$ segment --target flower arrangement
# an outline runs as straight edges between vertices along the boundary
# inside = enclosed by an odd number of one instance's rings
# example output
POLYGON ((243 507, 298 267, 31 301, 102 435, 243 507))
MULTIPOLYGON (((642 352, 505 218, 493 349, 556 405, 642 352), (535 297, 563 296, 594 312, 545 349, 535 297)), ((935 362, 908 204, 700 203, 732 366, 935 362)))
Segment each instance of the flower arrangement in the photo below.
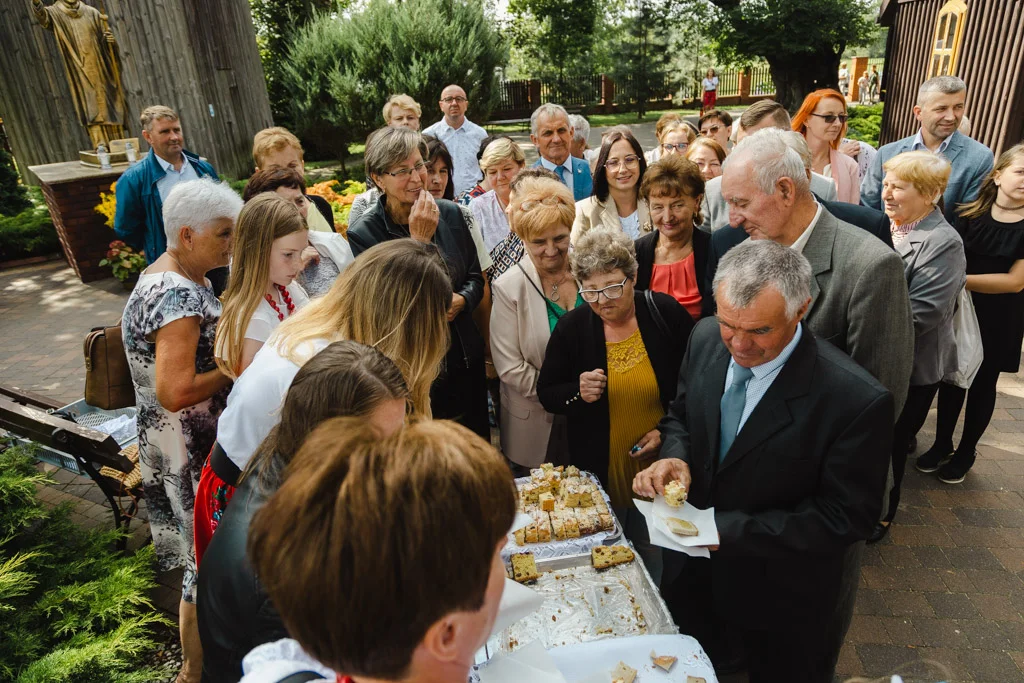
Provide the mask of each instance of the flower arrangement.
POLYGON ((116 210, 116 198, 115 187, 116 183, 111 183, 109 193, 103 192, 100 193, 100 203, 95 207, 95 211, 106 217, 106 225, 112 229, 114 226, 114 221, 116 210))
POLYGON ((344 235, 348 226, 348 217, 351 210, 351 206, 356 196, 366 191, 366 183, 350 180, 346 180, 343 187, 338 180, 335 179, 314 184, 307 188, 307 194, 321 196, 331 205, 335 222, 335 230, 344 235))
POLYGON ((99 266, 110 266, 115 277, 123 283, 126 283, 133 279, 146 268, 147 262, 144 255, 136 251, 120 240, 115 240, 109 244, 109 248, 104 259, 99 262, 99 266))

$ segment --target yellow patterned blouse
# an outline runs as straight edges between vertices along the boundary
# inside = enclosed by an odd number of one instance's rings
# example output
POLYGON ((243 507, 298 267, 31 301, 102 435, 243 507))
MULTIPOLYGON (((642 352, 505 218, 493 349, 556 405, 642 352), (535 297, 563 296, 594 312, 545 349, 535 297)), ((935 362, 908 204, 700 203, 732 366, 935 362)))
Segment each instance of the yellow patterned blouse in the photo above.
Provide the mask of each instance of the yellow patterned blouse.
POLYGON ((608 369, 607 391, 610 423, 609 446, 609 493, 613 506, 620 508, 632 505, 632 482, 636 475, 650 460, 638 461, 630 456, 630 450, 646 433, 655 428, 664 414, 657 380, 639 330, 621 342, 606 342, 606 349, 608 369))

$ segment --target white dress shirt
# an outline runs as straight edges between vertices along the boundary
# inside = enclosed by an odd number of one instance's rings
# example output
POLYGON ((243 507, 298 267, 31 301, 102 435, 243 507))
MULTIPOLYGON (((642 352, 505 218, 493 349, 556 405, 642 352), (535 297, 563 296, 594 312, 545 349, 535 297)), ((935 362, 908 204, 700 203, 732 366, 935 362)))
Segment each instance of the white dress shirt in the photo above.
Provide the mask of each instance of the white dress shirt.
MULTIPOLYGON (((914 139, 911 149, 914 151, 930 151, 924 142, 921 129, 919 129, 914 139)), ((950 143, 953 136, 958 133, 955 130, 954 133, 947 137, 940 144, 936 153, 943 154, 950 143)))
POLYGON ((791 246, 792 249, 802 254, 803 251, 822 213, 822 206, 817 202, 815 202, 817 209, 815 214, 807 228, 804 231, 791 246))
POLYGON ((172 188, 179 183, 199 179, 198 175, 186 156, 182 154, 183 163, 180 170, 176 171, 173 165, 158 155, 151 151, 151 153, 155 155, 158 162, 165 172, 165 175, 157 181, 157 188, 162 202, 165 201, 172 188))
MULTIPOLYGON (((741 431, 745 423, 777 377, 792 354, 802 335, 802 323, 798 323, 796 331, 793 338, 776 358, 766 363, 750 368, 754 375, 747 382, 746 388, 744 409, 737 427, 737 435, 741 431)), ((734 359, 730 359, 724 386, 727 387, 731 386, 734 368, 736 364, 734 359)))
POLYGON ((452 128, 443 117, 442 119, 421 132, 426 135, 431 135, 444 142, 453 160, 452 178, 456 195, 473 188, 483 176, 477 159, 480 143, 487 135, 485 130, 467 119, 463 119, 463 124, 458 128, 452 128))
MULTIPOLYGON (((561 166, 563 169, 562 178, 564 183, 568 188, 570 193, 574 195, 574 177, 572 165, 572 158, 570 154, 561 166)), ((560 167, 542 156, 540 159, 542 166, 558 175, 557 168, 560 167)))

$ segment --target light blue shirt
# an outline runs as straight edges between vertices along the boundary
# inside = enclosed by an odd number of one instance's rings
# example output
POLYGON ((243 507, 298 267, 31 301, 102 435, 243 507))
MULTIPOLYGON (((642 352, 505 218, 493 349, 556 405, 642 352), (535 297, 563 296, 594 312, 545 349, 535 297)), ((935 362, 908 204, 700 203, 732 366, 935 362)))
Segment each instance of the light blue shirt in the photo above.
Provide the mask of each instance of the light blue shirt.
POLYGON ((155 155, 158 162, 165 172, 165 175, 157 181, 156 185, 162 202, 166 201, 166 199, 171 190, 179 183, 194 180, 198 180, 199 176, 185 155, 182 155, 183 161, 180 171, 176 171, 171 163, 165 160, 151 151, 151 153, 155 155))
POLYGON ((483 128, 466 119, 459 128, 451 128, 444 118, 421 132, 426 135, 431 135, 444 142, 452 158, 453 163, 452 176, 455 194, 472 189, 483 177, 477 158, 480 144, 487 134, 483 128))
MULTIPOLYGON (((745 423, 783 368, 795 349, 802 336, 802 323, 799 323, 793 338, 776 358, 766 363, 750 368, 753 373, 746 386, 744 409, 737 430, 737 434, 741 431, 745 423)), ((730 360, 725 381, 725 387, 731 386, 734 369, 736 365, 734 358, 730 360)))
MULTIPOLYGON (((571 194, 574 194, 574 177, 572 165, 572 155, 566 157, 565 162, 561 165, 563 169, 563 179, 564 183, 568 188, 571 194)), ((558 174, 557 165, 542 156, 540 160, 543 167, 558 174)))
MULTIPOLYGON (((912 151, 921 151, 919 150, 929 151, 923 139, 921 129, 919 129, 915 137, 911 147, 912 151)), ((958 131, 953 131, 955 132, 942 141, 937 151, 940 154, 944 154, 952 138, 958 131)))

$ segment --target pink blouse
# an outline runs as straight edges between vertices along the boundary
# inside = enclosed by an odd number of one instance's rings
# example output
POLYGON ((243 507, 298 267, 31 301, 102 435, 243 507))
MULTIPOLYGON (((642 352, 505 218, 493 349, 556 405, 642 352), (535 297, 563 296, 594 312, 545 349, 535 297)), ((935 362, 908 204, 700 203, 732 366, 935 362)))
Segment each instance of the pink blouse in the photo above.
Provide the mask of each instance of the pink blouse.
POLYGON ((665 293, 675 298, 688 312, 694 320, 699 320, 701 313, 701 305, 702 299, 697 282, 694 254, 692 253, 685 258, 672 264, 653 264, 650 285, 651 290, 665 293))

